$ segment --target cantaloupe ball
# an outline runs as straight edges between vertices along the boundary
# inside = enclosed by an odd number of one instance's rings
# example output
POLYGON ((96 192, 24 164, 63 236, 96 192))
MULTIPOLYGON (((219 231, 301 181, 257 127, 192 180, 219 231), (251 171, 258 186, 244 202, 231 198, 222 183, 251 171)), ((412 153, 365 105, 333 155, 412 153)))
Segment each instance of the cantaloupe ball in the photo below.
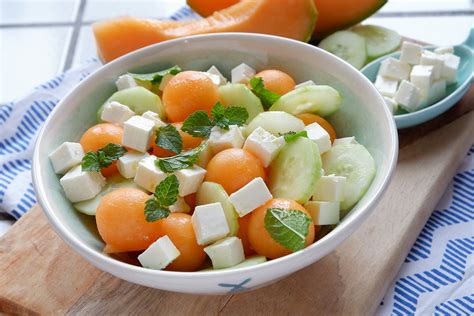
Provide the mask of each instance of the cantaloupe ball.
POLYGON ((332 125, 326 120, 320 116, 314 114, 308 113, 300 113, 302 114, 297 114, 296 117, 300 119, 304 122, 305 126, 313 123, 317 123, 328 132, 329 135, 332 143, 337 137, 336 132, 332 125))
POLYGON ((168 119, 172 122, 180 122, 186 120, 189 115, 198 110, 203 110, 209 113, 212 108, 219 100, 218 87, 211 81, 212 80, 201 72, 195 71, 185 71, 177 74, 167 84, 163 92, 163 102, 168 119))
MULTIPOLYGON (((81 144, 85 153, 91 151, 95 152, 110 143, 117 144, 121 144, 123 132, 123 128, 119 126, 113 124, 107 123, 102 123, 93 126, 86 131, 82 136, 80 140, 80 144, 81 144)), ((105 177, 118 173, 117 165, 115 160, 110 166, 102 169, 101 172, 105 177)))
MULTIPOLYGON (((176 123, 172 123, 173 126, 175 126, 179 133, 182 139, 183 143, 183 151, 189 150, 194 148, 200 145, 203 140, 203 138, 195 137, 181 130, 182 124, 182 122, 178 122, 176 123)), ((157 146, 154 141, 154 138, 152 146, 153 150, 153 155, 154 155, 158 157, 168 157, 176 155, 177 154, 173 152, 162 148, 157 146)))
POLYGON ((264 168, 260 160, 244 149, 231 148, 222 151, 216 154, 209 162, 207 166, 206 181, 209 181, 221 184, 228 194, 231 194, 244 186, 252 180, 258 177, 260 177, 266 180, 266 176, 264 168))
MULTIPOLYGON (((306 209, 294 200, 284 199, 272 199, 262 206, 252 212, 249 222, 248 231, 248 236, 251 247, 255 250, 255 252, 268 258, 273 259, 281 257, 292 253, 292 251, 288 249, 273 239, 265 227, 264 219, 268 208, 278 208, 296 210, 304 212, 310 219, 311 217, 306 209)), ((306 237, 305 247, 306 247, 314 242, 315 234, 315 227, 313 222, 311 221, 308 228, 308 234, 306 237)))
POLYGON ((176 271, 195 271, 201 268, 206 257, 206 254, 203 249, 204 247, 197 244, 197 242, 191 219, 191 215, 183 213, 171 213, 169 216, 163 219, 159 220, 163 235, 167 235, 180 252, 180 256, 171 263, 166 269, 176 271))
POLYGON ((151 196, 138 189, 132 188, 119 188, 105 195, 101 200, 97 208, 96 217, 97 227, 102 238, 110 248, 122 251, 137 251, 145 249, 163 235, 160 229, 160 221, 147 222, 144 215, 145 203, 151 196))
POLYGON ((267 69, 269 70, 264 70, 256 74, 255 77, 259 77, 263 79, 264 86, 269 90, 278 94, 281 95, 285 94, 291 91, 295 88, 295 82, 291 76, 284 72, 277 70, 271 69, 267 69))
POLYGON ((247 215, 243 217, 238 217, 239 229, 237 233, 237 237, 241 239, 243 245, 244 251, 244 253, 246 257, 256 253, 255 252, 252 248, 248 237, 248 229, 251 216, 250 214, 247 215))

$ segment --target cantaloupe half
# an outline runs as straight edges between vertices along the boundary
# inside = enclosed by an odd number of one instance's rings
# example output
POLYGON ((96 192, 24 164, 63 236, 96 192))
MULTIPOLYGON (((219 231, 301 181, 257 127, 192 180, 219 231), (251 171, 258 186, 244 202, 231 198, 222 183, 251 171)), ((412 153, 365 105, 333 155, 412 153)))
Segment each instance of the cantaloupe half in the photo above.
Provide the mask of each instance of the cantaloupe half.
POLYGON ((241 0, 187 0, 187 4, 196 12, 201 16, 206 17, 212 15, 214 12, 219 11, 237 3, 241 0))
POLYGON ((171 39, 192 35, 209 33, 230 32, 247 32, 269 34, 305 41, 310 39, 316 21, 317 15, 313 0, 244 0, 234 5, 218 12, 204 19, 185 22, 160 21, 127 17, 115 19, 94 23, 93 29, 99 54, 103 61, 107 62, 137 49, 156 43, 171 39))

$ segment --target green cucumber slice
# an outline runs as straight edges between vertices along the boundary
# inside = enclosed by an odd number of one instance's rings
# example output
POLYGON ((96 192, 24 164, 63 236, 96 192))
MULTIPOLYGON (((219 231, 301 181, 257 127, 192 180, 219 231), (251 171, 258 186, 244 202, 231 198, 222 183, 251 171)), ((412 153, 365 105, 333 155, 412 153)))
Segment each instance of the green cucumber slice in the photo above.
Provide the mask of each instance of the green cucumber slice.
POLYGON ((307 203, 314 191, 315 184, 321 176, 321 168, 322 164, 318 147, 314 142, 309 139, 304 137, 300 137, 295 141, 288 143, 283 147, 278 155, 270 165, 269 184, 269 188, 272 194, 276 198, 285 198, 295 200, 301 204, 307 203))
POLYGON ((353 207, 362 197, 366 193, 376 174, 376 168, 374 159, 363 145, 359 144, 340 144, 333 147, 322 156, 322 164, 326 174, 333 174, 346 177, 346 181, 344 187, 344 199, 341 203, 341 210, 346 211, 353 207))
POLYGON ((248 124, 252 119, 260 113, 264 111, 262 104, 259 98, 252 93, 244 84, 228 84, 220 86, 218 89, 219 94, 221 103, 226 107, 235 106, 239 106, 244 107, 247 111, 249 115, 248 119, 246 123, 248 124))
POLYGON ((365 38, 353 32, 347 31, 339 31, 330 35, 324 39, 319 43, 319 47, 341 58, 349 63, 355 67, 355 68, 360 69, 364 66, 367 60, 367 51, 366 42, 365 38))
POLYGON ((248 125, 245 130, 245 136, 250 135, 256 128, 261 127, 270 133, 278 137, 283 134, 293 131, 293 132, 297 132, 302 131, 305 127, 303 121, 288 113, 281 111, 270 111, 266 112, 263 112, 257 115, 248 125))
POLYGON ((313 113, 325 117, 330 115, 338 111, 342 103, 343 98, 337 90, 327 85, 312 85, 298 88, 284 95, 275 103, 271 106, 270 111, 284 111, 294 115, 305 113, 313 113))
POLYGON ((401 36, 396 32, 392 30, 379 26, 371 25, 357 25, 352 28, 351 31, 356 33, 361 36, 365 38, 367 47, 367 54, 369 59, 372 60, 395 51, 399 48, 402 40, 401 36))
POLYGON ((247 258, 242 262, 232 267, 221 269, 214 269, 211 267, 200 270, 201 271, 216 271, 229 270, 247 267, 256 265, 267 261, 266 257, 259 255, 252 255, 254 256, 250 256, 247 258))
POLYGON ((220 184, 212 182, 207 181, 202 183, 196 195, 196 204, 201 205, 219 202, 224 210, 227 222, 229 226, 230 230, 229 236, 235 236, 237 233, 239 228, 238 219, 238 215, 230 201, 228 195, 224 189, 220 184))

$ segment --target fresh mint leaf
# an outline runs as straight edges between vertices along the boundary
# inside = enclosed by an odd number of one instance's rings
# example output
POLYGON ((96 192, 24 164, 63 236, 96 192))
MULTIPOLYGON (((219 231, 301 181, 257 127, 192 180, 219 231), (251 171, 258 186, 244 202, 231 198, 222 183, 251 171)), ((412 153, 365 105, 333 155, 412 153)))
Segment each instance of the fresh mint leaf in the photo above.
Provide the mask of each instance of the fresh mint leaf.
POLYGON ((96 152, 89 152, 84 156, 82 160, 81 165, 83 171, 99 171, 103 168, 110 166, 113 162, 121 157, 127 152, 126 148, 120 145, 109 143, 104 147, 100 149, 96 152))
POLYGON ((177 176, 173 174, 168 176, 156 186, 154 195, 158 202, 161 206, 168 207, 173 204, 177 201, 179 186, 179 182, 177 176))
POLYGON ((182 152, 181 154, 175 156, 157 159, 154 164, 164 172, 169 173, 179 170, 188 168, 193 166, 193 164, 197 161, 199 153, 204 149, 207 144, 206 142, 202 142, 199 146, 191 150, 186 152, 182 152))
POLYGON ((300 137, 308 137, 307 135, 307 131, 303 131, 297 132, 290 131, 290 132, 283 134, 280 135, 283 136, 287 144, 296 140, 300 137))
POLYGON ((248 112, 245 108, 236 106, 231 106, 233 107, 229 107, 225 108, 224 118, 225 118, 227 124, 230 125, 236 125, 240 126, 244 125, 247 120, 249 116, 248 112))
POLYGON ((265 227, 268 232, 274 240, 286 248, 294 252, 304 248, 305 244, 305 240, 309 230, 309 226, 312 222, 310 218, 306 214, 301 211, 289 209, 275 208, 268 208, 264 219, 265 227))
POLYGON ((181 136, 175 126, 169 124, 158 128, 156 135, 155 144, 160 147, 178 154, 182 151, 183 143, 181 136))
POLYGON ((127 151, 127 149, 123 146, 116 144, 110 143, 106 145, 106 146, 99 150, 99 152, 102 151, 107 158, 113 161, 118 159, 124 155, 127 151))
POLYGON ((213 107, 211 111, 211 115, 214 120, 214 122, 221 121, 225 119, 225 115, 226 109, 220 102, 217 102, 213 107))
POLYGON ((164 207, 160 205, 156 199, 153 198, 148 200, 145 203, 145 210, 144 212, 146 221, 151 222, 168 217, 171 212, 170 211, 167 207, 164 207))
POLYGON ((181 68, 176 65, 172 67, 161 71, 151 73, 141 74, 131 73, 127 73, 131 76, 136 80, 142 81, 149 82, 153 84, 160 84, 164 76, 168 74, 175 75, 180 72, 181 72, 181 68))
POLYGON ((99 162, 99 158, 97 154, 93 152, 89 152, 84 155, 81 165, 83 171, 100 171, 101 168, 99 162))
POLYGON ((253 77, 250 81, 251 89, 252 87, 252 92, 260 99, 265 110, 268 110, 272 104, 273 105, 280 97, 280 95, 269 90, 264 87, 264 83, 262 78, 258 77, 253 77))
POLYGON ((199 110, 191 114, 183 123, 181 130, 195 137, 207 138, 210 136, 211 130, 214 125, 210 118, 209 118, 207 112, 199 110))

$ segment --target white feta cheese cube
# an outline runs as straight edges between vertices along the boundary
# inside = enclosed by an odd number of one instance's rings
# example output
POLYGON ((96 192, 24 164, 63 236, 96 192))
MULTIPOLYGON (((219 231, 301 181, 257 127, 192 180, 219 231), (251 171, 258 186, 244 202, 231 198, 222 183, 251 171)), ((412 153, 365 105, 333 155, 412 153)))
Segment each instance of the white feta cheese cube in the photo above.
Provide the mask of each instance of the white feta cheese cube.
POLYGON ((169 73, 162 77, 160 84, 158 88, 160 91, 164 91, 164 90, 168 83, 174 76, 175 75, 169 74, 169 73))
POLYGON ((419 88, 422 95, 427 95, 432 83, 433 79, 434 66, 430 65, 415 65, 412 69, 410 76, 410 80, 412 84, 419 88))
POLYGON ((119 90, 121 90, 138 86, 135 80, 131 75, 127 74, 124 75, 120 76, 119 76, 116 82, 115 82, 118 89, 119 90))
POLYGON ((153 121, 155 125, 155 128, 158 128, 167 125, 167 123, 163 122, 160 117, 159 114, 156 113, 151 111, 147 111, 142 114, 142 117, 147 119, 153 121))
POLYGON ((404 41, 402 44, 400 57, 400 61, 403 62, 410 64, 415 65, 420 63, 421 57, 423 50, 422 46, 418 44, 410 42, 404 41))
POLYGON ((377 90, 384 96, 393 97, 396 93, 398 85, 398 80, 383 77, 379 75, 378 75, 374 84, 377 90))
POLYGON ((454 49, 453 46, 441 46, 443 47, 439 47, 435 49, 434 48, 434 53, 437 54, 441 55, 446 54, 452 54, 454 53, 454 49))
POLYGON ((344 197, 344 186, 346 181, 346 177, 331 175, 323 176, 317 181, 312 199, 318 201, 343 201, 344 197))
POLYGON ((240 129, 237 125, 231 125, 228 130, 226 130, 216 126, 212 128, 208 143, 212 150, 214 154, 226 149, 233 148, 241 148, 244 142, 244 138, 240 129))
POLYGON ((138 257, 139 262, 143 267, 158 270, 164 269, 167 266, 180 256, 180 252, 179 251, 167 235, 165 235, 153 243, 142 253, 138 257))
POLYGON ((307 80, 307 81, 300 83, 299 84, 295 86, 295 89, 307 86, 311 86, 316 84, 311 80, 307 80))
POLYGON ((242 217, 246 215, 267 202, 274 197, 271 194, 262 178, 259 177, 254 179, 248 183, 243 187, 230 195, 229 198, 230 201, 234 206, 239 216, 242 217))
POLYGON ((117 163, 118 171, 123 177, 128 179, 133 178, 137 175, 136 174, 139 162, 149 156, 151 156, 147 153, 144 153, 132 151, 129 151, 119 158, 117 163))
MULTIPOLYGON (((353 135, 352 137, 348 137, 340 138, 334 140, 333 145, 334 146, 342 144, 358 144, 358 143, 353 135)), ((323 174, 324 176, 324 173, 323 174)))
POLYGON ((439 55, 435 54, 430 51, 425 50, 424 52, 423 50, 422 56, 420 62, 421 65, 432 65, 433 67, 433 80, 437 80, 441 77, 441 73, 443 69, 443 59, 441 55, 439 55))
POLYGON ((179 196, 185 196, 197 192, 203 180, 206 173, 206 170, 194 164, 193 167, 179 170, 174 172, 179 182, 179 196))
POLYGON ((433 83, 429 91, 428 96, 428 100, 429 104, 433 104, 439 101, 445 97, 446 95, 446 85, 447 85, 445 80, 438 80, 433 83))
POLYGON ((214 85, 219 86, 221 82, 221 80, 219 76, 206 72, 201 72, 205 75, 211 80, 214 85))
POLYGON ((134 182, 141 187, 145 189, 150 192, 154 192, 157 185, 167 177, 167 174, 155 165, 156 157, 154 156, 148 156, 140 161, 136 170, 136 174, 134 178, 134 182))
POLYGON ((198 245, 206 245, 214 242, 227 236, 230 231, 225 215, 224 211, 220 203, 212 203, 203 205, 196 206, 195 210, 192 216, 192 223, 195 233, 198 245))
POLYGON ((83 201, 94 198, 101 190, 105 184, 105 180, 103 176, 98 172, 94 172, 82 171, 81 164, 68 171, 60 180, 60 183, 65 193, 67 198, 73 203, 83 201))
POLYGON ((320 154, 321 154, 327 151, 331 148, 331 142, 330 137, 326 130, 323 128, 317 123, 313 123, 308 125, 304 129, 307 133, 308 138, 318 145, 319 150, 320 154))
POLYGON ((413 84, 409 81, 403 80, 400 85, 398 90, 394 98, 395 101, 403 108, 409 112, 413 112, 418 108, 420 104, 421 98, 420 90, 413 84))
POLYGON ((178 197, 176 202, 173 205, 169 206, 169 208, 170 212, 174 213, 176 212, 185 213, 189 213, 190 211, 190 207, 182 197, 178 197))
POLYGON ((398 109, 398 104, 393 98, 385 97, 384 96, 384 100, 386 105, 392 114, 394 114, 398 109))
POLYGON ((336 201, 309 201, 303 205, 311 216, 315 225, 331 225, 338 224, 340 220, 340 202, 336 201))
POLYGON ((213 153, 211 148, 207 142, 204 146, 204 148, 199 152, 197 156, 196 165, 197 165, 203 168, 206 168, 209 162, 212 158, 213 157, 213 153))
POLYGON ((460 57, 457 56, 453 54, 444 54, 443 56, 442 54, 443 64, 441 75, 441 77, 447 81, 447 84, 455 83, 456 81, 457 70, 458 70, 460 62, 460 57))
POLYGON ((237 237, 228 237, 204 248, 204 250, 211 259, 213 268, 216 269, 228 268, 236 265, 240 263, 245 260, 245 258, 242 241, 237 237))
POLYGON ((151 120, 145 118, 141 116, 134 116, 128 120, 124 122, 123 134, 122 139, 122 145, 135 150, 142 152, 146 152, 151 146, 151 142, 155 126, 155 122, 151 120))
POLYGON ((231 72, 231 82, 234 83, 245 83, 249 82, 251 78, 255 76, 256 72, 253 68, 244 63, 243 63, 238 66, 232 69, 231 72))
POLYGON ((379 70, 378 75, 388 78, 399 80, 408 80, 411 68, 408 64, 391 57, 386 59, 381 62, 379 70))
POLYGON ((218 69, 217 67, 213 65, 207 70, 207 74, 208 73, 212 75, 216 76, 220 79, 219 80, 217 84, 218 85, 223 85, 227 83, 227 77, 226 79, 218 69))
POLYGON ((64 174, 73 167, 81 162, 84 156, 84 152, 81 144, 72 142, 64 142, 55 150, 50 154, 49 153, 49 158, 52 164, 54 171, 58 174, 64 174))
POLYGON ((136 114, 127 106, 115 101, 106 103, 103 110, 101 115, 101 119, 106 122, 122 125, 126 121, 136 114))
POLYGON ((262 163, 265 168, 269 166, 271 162, 278 153, 281 148, 285 143, 284 137, 277 137, 267 131, 260 126, 249 135, 245 141, 243 148, 244 149, 250 152, 260 159, 262 163))

